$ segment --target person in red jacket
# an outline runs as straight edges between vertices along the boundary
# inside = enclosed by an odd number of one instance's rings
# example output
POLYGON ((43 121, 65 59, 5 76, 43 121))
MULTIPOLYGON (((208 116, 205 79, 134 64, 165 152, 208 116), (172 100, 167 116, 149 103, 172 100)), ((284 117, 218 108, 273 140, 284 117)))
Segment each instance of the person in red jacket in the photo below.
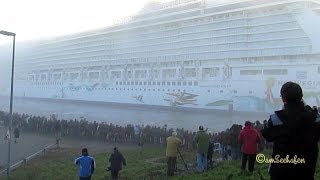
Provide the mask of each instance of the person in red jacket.
POLYGON ((239 142, 241 146, 242 158, 242 164, 241 168, 242 170, 246 170, 246 166, 248 161, 248 169, 250 173, 252 173, 254 169, 254 164, 256 159, 256 155, 258 151, 258 144, 260 143, 261 139, 261 138, 257 130, 253 128, 251 122, 247 121, 245 122, 245 126, 241 131, 239 135, 239 142))

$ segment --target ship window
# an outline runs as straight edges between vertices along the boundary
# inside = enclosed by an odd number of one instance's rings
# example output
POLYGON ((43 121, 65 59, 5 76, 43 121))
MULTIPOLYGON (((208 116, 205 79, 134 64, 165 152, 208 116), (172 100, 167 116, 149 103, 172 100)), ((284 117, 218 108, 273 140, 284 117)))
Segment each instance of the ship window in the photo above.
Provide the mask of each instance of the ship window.
POLYGON ((220 93, 223 93, 223 90, 220 90, 220 93))
POLYGON ((153 82, 153 85, 156 85, 156 82, 153 82))
POLYGON ((155 89, 152 90, 155 91, 155 89))
POLYGON ((252 94, 252 91, 249 91, 249 94, 252 94))
POLYGON ((165 78, 169 77, 170 78, 174 78, 176 75, 176 69, 164 69, 163 72, 163 77, 165 78))
POLYGON ((192 86, 192 82, 191 81, 187 83, 189 84, 187 85, 192 86))
POLYGON ((144 82, 144 85, 147 85, 147 82, 144 82))
POLYGON ((185 77, 188 77, 186 78, 191 77, 196 77, 196 68, 186 68, 185 71, 185 77))
POLYGON ((170 90, 171 89, 166 90, 169 92, 170 90))
POLYGON ((150 89, 147 90, 150 91, 150 89))
POLYGON ((131 82, 131 85, 134 85, 134 82, 131 82))
POLYGON ((181 82, 178 82, 177 85, 180 86, 181 86, 181 82))
POLYGON ((117 88, 114 90, 119 90, 117 88))
POLYGON ((176 82, 172 82, 172 85, 175 86, 176 84, 176 82))
POLYGON ((135 82, 135 85, 138 85, 138 82, 135 82))
POLYGON ((263 69, 263 74, 266 75, 283 75, 288 74, 288 70, 286 69, 265 69, 264 71, 263 69))
POLYGON ((186 90, 183 90, 183 92, 186 92, 186 90))
POLYGON ((119 88, 120 91, 123 89, 119 88))
POLYGON ((157 90, 160 91, 160 89, 157 90))
POLYGON ((146 89, 143 90, 146 91, 146 89))
POLYGON ((99 79, 99 72, 89 72, 89 79, 99 79))
POLYGON ((240 75, 256 75, 261 74, 261 70, 240 70, 240 75))
POLYGON ((116 85, 118 85, 118 82, 116 82, 116 85))
POLYGON ((158 87, 160 84, 160 82, 157 82, 158 87))
POLYGON ((173 89, 173 92, 175 92, 175 89, 173 89))
POLYGON ((186 86, 188 84, 185 82, 183 82, 183 86, 186 86))
POLYGON ((162 85, 165 85, 165 82, 162 82, 162 85))
POLYGON ((162 90, 165 91, 165 89, 162 90))
POLYGON ((127 85, 130 85, 130 82, 127 82, 127 85))
POLYGON ((122 82, 119 82, 119 85, 122 85, 122 82))
POLYGON ((114 90, 114 88, 113 88, 110 90, 114 90))
POLYGON ((194 86, 198 86, 198 82, 196 80, 194 83, 194 86))
POLYGON ((139 85, 142 85, 142 82, 139 82, 139 85))
POLYGON ((207 78, 214 77, 218 76, 219 70, 219 68, 204 68, 202 71, 202 78, 206 78, 205 79, 207 78))
POLYGON ((208 93, 210 93, 210 90, 208 90, 208 93))
POLYGON ((151 82, 148 82, 148 85, 151 85, 151 82))
POLYGON ((178 92, 180 92, 180 89, 178 89, 178 92))
POLYGON ((167 85, 170 86, 170 82, 167 82, 167 85))
POLYGON ((145 70, 136 70, 135 73, 135 78, 146 78, 147 76, 147 71, 145 70))

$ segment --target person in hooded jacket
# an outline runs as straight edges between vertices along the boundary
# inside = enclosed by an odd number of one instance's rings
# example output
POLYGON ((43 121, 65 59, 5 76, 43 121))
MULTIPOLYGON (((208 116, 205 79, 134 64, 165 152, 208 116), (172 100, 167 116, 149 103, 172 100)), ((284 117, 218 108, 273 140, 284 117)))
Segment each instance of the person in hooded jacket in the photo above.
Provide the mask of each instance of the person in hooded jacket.
POLYGON ((246 170, 247 162, 248 164, 248 169, 249 173, 252 173, 254 170, 254 164, 256 160, 256 155, 258 151, 258 144, 260 143, 261 139, 261 138, 258 132, 255 128, 253 128, 252 124, 250 121, 246 121, 245 123, 245 127, 240 131, 239 138, 239 142, 241 146, 242 158, 242 164, 241 169, 245 171, 246 170))
POLYGON ((82 151, 82 156, 79 157, 75 159, 74 163, 79 167, 79 173, 78 171, 79 180, 91 180, 91 176, 93 173, 95 169, 96 163, 95 165, 95 160, 90 156, 89 156, 87 148, 83 148, 82 151))
POLYGON ((207 170, 207 156, 209 145, 210 138, 208 134, 204 130, 203 126, 201 126, 200 125, 199 130, 193 140, 194 146, 198 147, 197 148, 197 155, 196 153, 197 161, 197 171, 199 172, 203 172, 207 170))
POLYGON ((282 87, 280 92, 284 107, 282 110, 276 111, 270 117, 267 124, 261 132, 264 138, 269 142, 273 142, 273 147, 272 158, 277 159, 288 158, 289 160, 295 158, 303 159, 306 163, 300 163, 296 164, 292 163, 271 163, 269 168, 270 180, 296 179, 313 180, 318 156, 319 126, 319 116, 316 108, 313 109, 309 106, 305 105, 302 99, 303 95, 302 88, 297 83, 291 82, 287 82, 282 87))

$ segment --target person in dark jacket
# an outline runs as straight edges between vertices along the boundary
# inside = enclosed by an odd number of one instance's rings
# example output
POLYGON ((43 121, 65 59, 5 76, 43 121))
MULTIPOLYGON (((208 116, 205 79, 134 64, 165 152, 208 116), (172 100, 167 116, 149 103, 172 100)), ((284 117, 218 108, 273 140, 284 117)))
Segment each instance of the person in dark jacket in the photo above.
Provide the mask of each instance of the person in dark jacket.
POLYGON ((95 160, 91 157, 89 156, 87 148, 83 148, 82 151, 82 156, 79 157, 75 159, 74 163, 79 167, 79 173, 78 171, 79 180, 91 180, 91 176, 93 173, 95 169, 95 160))
POLYGON ((261 132, 264 138, 269 142, 273 142, 273 147, 272 158, 278 157, 278 159, 287 158, 291 159, 298 158, 303 159, 305 163, 294 164, 292 163, 271 163, 269 170, 271 176, 271 180, 296 179, 314 180, 314 176, 318 155, 319 127, 319 117, 317 109, 313 109, 309 106, 305 105, 302 99, 303 95, 301 87, 297 84, 292 82, 287 82, 282 87, 280 92, 284 105, 284 109, 275 112, 275 114, 271 115, 267 124, 261 132))
POLYGON ((242 128, 242 126, 241 125, 233 124, 231 128, 230 129, 230 138, 231 152, 231 156, 232 160, 239 160, 241 157, 241 150, 240 152, 241 148, 240 145, 238 141, 238 136, 242 128))
POLYGON ((118 178, 118 174, 121 169, 122 171, 122 165, 126 166, 126 161, 124 157, 119 151, 117 147, 114 147, 114 151, 111 155, 109 159, 110 166, 108 168, 111 172, 111 174, 112 180, 117 180, 118 178))
POLYGON ((210 166, 210 169, 213 169, 213 162, 212 158, 213 158, 214 145, 213 140, 212 142, 210 139, 209 144, 207 155, 207 160, 208 166, 207 164, 208 170, 210 166))
POLYGON ((14 136, 15 138, 14 143, 17 143, 17 140, 20 136, 20 132, 18 127, 17 126, 14 130, 14 136))

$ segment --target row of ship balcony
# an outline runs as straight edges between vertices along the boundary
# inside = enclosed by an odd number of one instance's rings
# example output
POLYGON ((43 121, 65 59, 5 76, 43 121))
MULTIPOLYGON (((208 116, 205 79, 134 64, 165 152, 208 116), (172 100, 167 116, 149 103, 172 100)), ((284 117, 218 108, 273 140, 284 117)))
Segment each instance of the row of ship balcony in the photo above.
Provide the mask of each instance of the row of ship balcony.
MULTIPOLYGON (((208 46, 212 46, 213 49, 219 49, 215 51, 232 50, 236 49, 220 49, 224 47, 229 47, 245 43, 246 47, 254 47, 258 46, 264 48, 271 48, 268 46, 269 42, 274 42, 274 43, 278 42, 279 46, 278 48, 284 47, 284 45, 288 45, 306 43, 310 42, 309 40, 303 32, 298 30, 294 32, 287 31, 279 32, 277 36, 277 34, 262 34, 256 37, 253 34, 252 36, 240 35, 231 36, 221 42, 217 41, 215 43, 212 37, 212 43, 198 44, 203 41, 199 40, 199 43, 196 41, 189 41, 190 46, 182 45, 181 43, 181 47, 168 43, 162 43, 165 45, 167 44, 167 47, 163 47, 156 50, 148 50, 148 46, 143 45, 139 47, 140 51, 135 52, 131 49, 118 50, 118 53, 114 50, 103 50, 103 48, 94 51, 86 50, 82 52, 74 53, 60 53, 54 56, 44 56, 36 58, 27 58, 19 57, 29 61, 33 61, 39 59, 43 62, 43 59, 54 58, 61 56, 65 57, 66 56, 70 56, 74 57, 76 55, 86 55, 91 54, 92 56, 97 55, 113 56, 122 55, 128 55, 135 53, 144 53, 142 54, 150 53, 154 54, 157 51, 162 51, 170 49, 176 48, 175 52, 180 49, 187 48, 202 48, 208 46)), ((61 49, 61 52, 67 52, 65 51, 61 49)), ((206 39, 210 40, 210 38, 201 38, 206 39)), ((156 49, 156 47, 152 48, 156 49)))
MULTIPOLYGON (((45 53, 53 53, 61 51, 61 49, 65 50, 80 50, 97 47, 99 48, 103 47, 104 50, 108 49, 115 50, 123 48, 128 48, 137 47, 137 45, 141 44, 149 46, 149 45, 153 45, 162 44, 159 42, 163 41, 167 43, 174 43, 187 41, 206 38, 220 38, 239 35, 239 33, 243 35, 251 35, 265 33, 270 33, 280 31, 280 30, 285 31, 293 30, 294 28, 298 28, 296 22, 285 20, 287 21, 281 22, 272 22, 272 24, 264 24, 270 26, 283 23, 287 25, 292 22, 293 24, 286 28, 270 31, 265 31, 270 28, 263 28, 261 32, 257 32, 255 28, 251 30, 247 26, 245 32, 241 32, 225 34, 229 31, 226 29, 232 29, 243 28, 243 24, 239 26, 231 28, 225 27, 227 28, 220 28, 220 30, 216 30, 204 29, 198 32, 191 32, 183 34, 181 33, 176 35, 170 34, 166 36, 162 36, 157 34, 152 38, 145 38, 145 37, 138 39, 133 38, 135 37, 122 37, 122 39, 113 40, 111 44, 106 43, 106 41, 102 39, 98 41, 84 43, 80 46, 76 45, 72 47, 68 46, 58 46, 53 49, 55 50, 48 50, 49 48, 45 51, 39 53, 34 53, 31 55, 37 55, 45 53), (203 34, 206 36, 201 37, 197 37, 197 33, 206 33, 206 32, 210 34, 203 34), (215 31, 221 31, 222 35, 217 35, 215 31), (190 37, 186 36, 189 35, 190 37)), ((215 41, 219 41, 218 39, 214 39, 215 41)), ((262 26, 257 26, 258 29, 262 26)), ((38 51, 35 49, 36 52, 38 51)), ((41 51, 43 50, 38 50, 41 51)))
MULTIPOLYGON (((121 47, 113 48, 107 48, 106 46, 100 45, 89 46, 81 48, 71 48, 67 49, 63 48, 59 48, 57 51, 51 52, 46 52, 45 56, 42 56, 42 58, 53 57, 51 54, 62 56, 73 54, 77 54, 93 52, 102 52, 105 54, 116 54, 129 53, 142 52, 136 50, 142 49, 146 49, 150 51, 161 50, 165 47, 176 48, 181 48, 193 46, 198 45, 198 46, 211 45, 221 45, 241 43, 248 43, 248 45, 266 41, 273 41, 286 38, 287 39, 296 38, 305 35, 298 26, 294 25, 297 28, 290 28, 278 29, 275 31, 269 31, 265 28, 263 32, 247 34, 249 33, 241 33, 241 32, 223 36, 212 36, 210 32, 207 32, 210 34, 197 34, 183 39, 180 36, 178 41, 173 37, 169 37, 163 38, 153 42, 152 40, 147 41, 140 41, 139 43, 133 44, 127 43, 121 47)), ((26 58, 31 59, 38 59, 36 58, 32 58, 32 55, 26 58)))
POLYGON ((82 57, 80 56, 76 56, 60 58, 54 58, 50 60, 46 59, 42 59, 42 61, 38 62, 31 61, 25 62, 20 62, 16 64, 21 67, 23 66, 33 68, 40 67, 44 67, 48 66, 48 62, 55 61, 55 65, 65 65, 75 63, 88 63, 88 61, 91 63, 102 61, 107 61, 104 63, 109 64, 108 62, 117 61, 121 61, 125 62, 133 60, 146 59, 149 61, 155 61, 163 59, 166 61, 181 61, 201 59, 203 60, 226 59, 244 57, 250 57, 273 56, 295 55, 306 54, 310 54, 312 50, 312 45, 302 45, 292 44, 291 46, 266 48, 244 49, 233 49, 222 51, 213 51, 215 50, 208 51, 196 52, 182 53, 176 52, 172 55, 167 55, 166 52, 162 52, 162 54, 157 55, 153 53, 151 57, 145 54, 140 56, 123 57, 117 56, 113 56, 111 60, 106 56, 86 56, 82 57))
MULTIPOLYGON (((48 42, 48 44, 43 44, 37 48, 41 51, 42 48, 48 49, 49 48, 56 49, 57 47, 61 47, 66 48, 71 45, 76 45, 83 44, 85 41, 85 44, 90 44, 90 43, 103 45, 107 42, 112 42, 115 37, 117 37, 117 35, 113 34, 112 36, 108 37, 105 36, 109 33, 107 31, 106 33, 100 34, 99 35, 92 33, 94 34, 84 37, 78 37, 73 39, 69 39, 61 41, 52 42, 48 42)), ((261 20, 261 19, 256 21, 255 24, 247 23, 247 20, 251 18, 249 17, 246 18, 246 22, 240 22, 244 20, 244 19, 240 17, 232 19, 225 19, 215 22, 214 27, 219 28, 233 28, 236 26, 242 25, 251 26, 259 26, 270 23, 273 23, 277 21, 274 17, 270 19, 270 20, 266 22, 261 20)), ((176 28, 179 29, 186 28, 187 33, 189 28, 191 27, 201 27, 201 25, 205 26, 206 25, 213 26, 211 21, 207 21, 207 23, 202 21, 196 20, 190 20, 194 23, 192 23, 187 26, 181 26, 176 28)), ((286 16, 280 19, 282 21, 287 21, 292 18, 290 14, 291 13, 285 12, 286 13, 280 12, 282 13, 272 14, 272 16, 279 15, 284 15, 286 16)), ((157 37, 159 32, 166 32, 161 28, 163 25, 162 24, 161 27, 157 27, 151 28, 153 34, 154 32, 157 37)), ((128 34, 136 34, 142 36, 146 36, 151 33, 145 33, 144 31, 139 30, 132 32, 128 34)), ((120 34, 120 37, 126 37, 127 32, 123 32, 125 33, 120 34)), ((254 17, 256 18, 269 16, 271 15, 262 15, 264 16, 254 17)), ((170 31, 172 30, 167 30, 170 31)))

